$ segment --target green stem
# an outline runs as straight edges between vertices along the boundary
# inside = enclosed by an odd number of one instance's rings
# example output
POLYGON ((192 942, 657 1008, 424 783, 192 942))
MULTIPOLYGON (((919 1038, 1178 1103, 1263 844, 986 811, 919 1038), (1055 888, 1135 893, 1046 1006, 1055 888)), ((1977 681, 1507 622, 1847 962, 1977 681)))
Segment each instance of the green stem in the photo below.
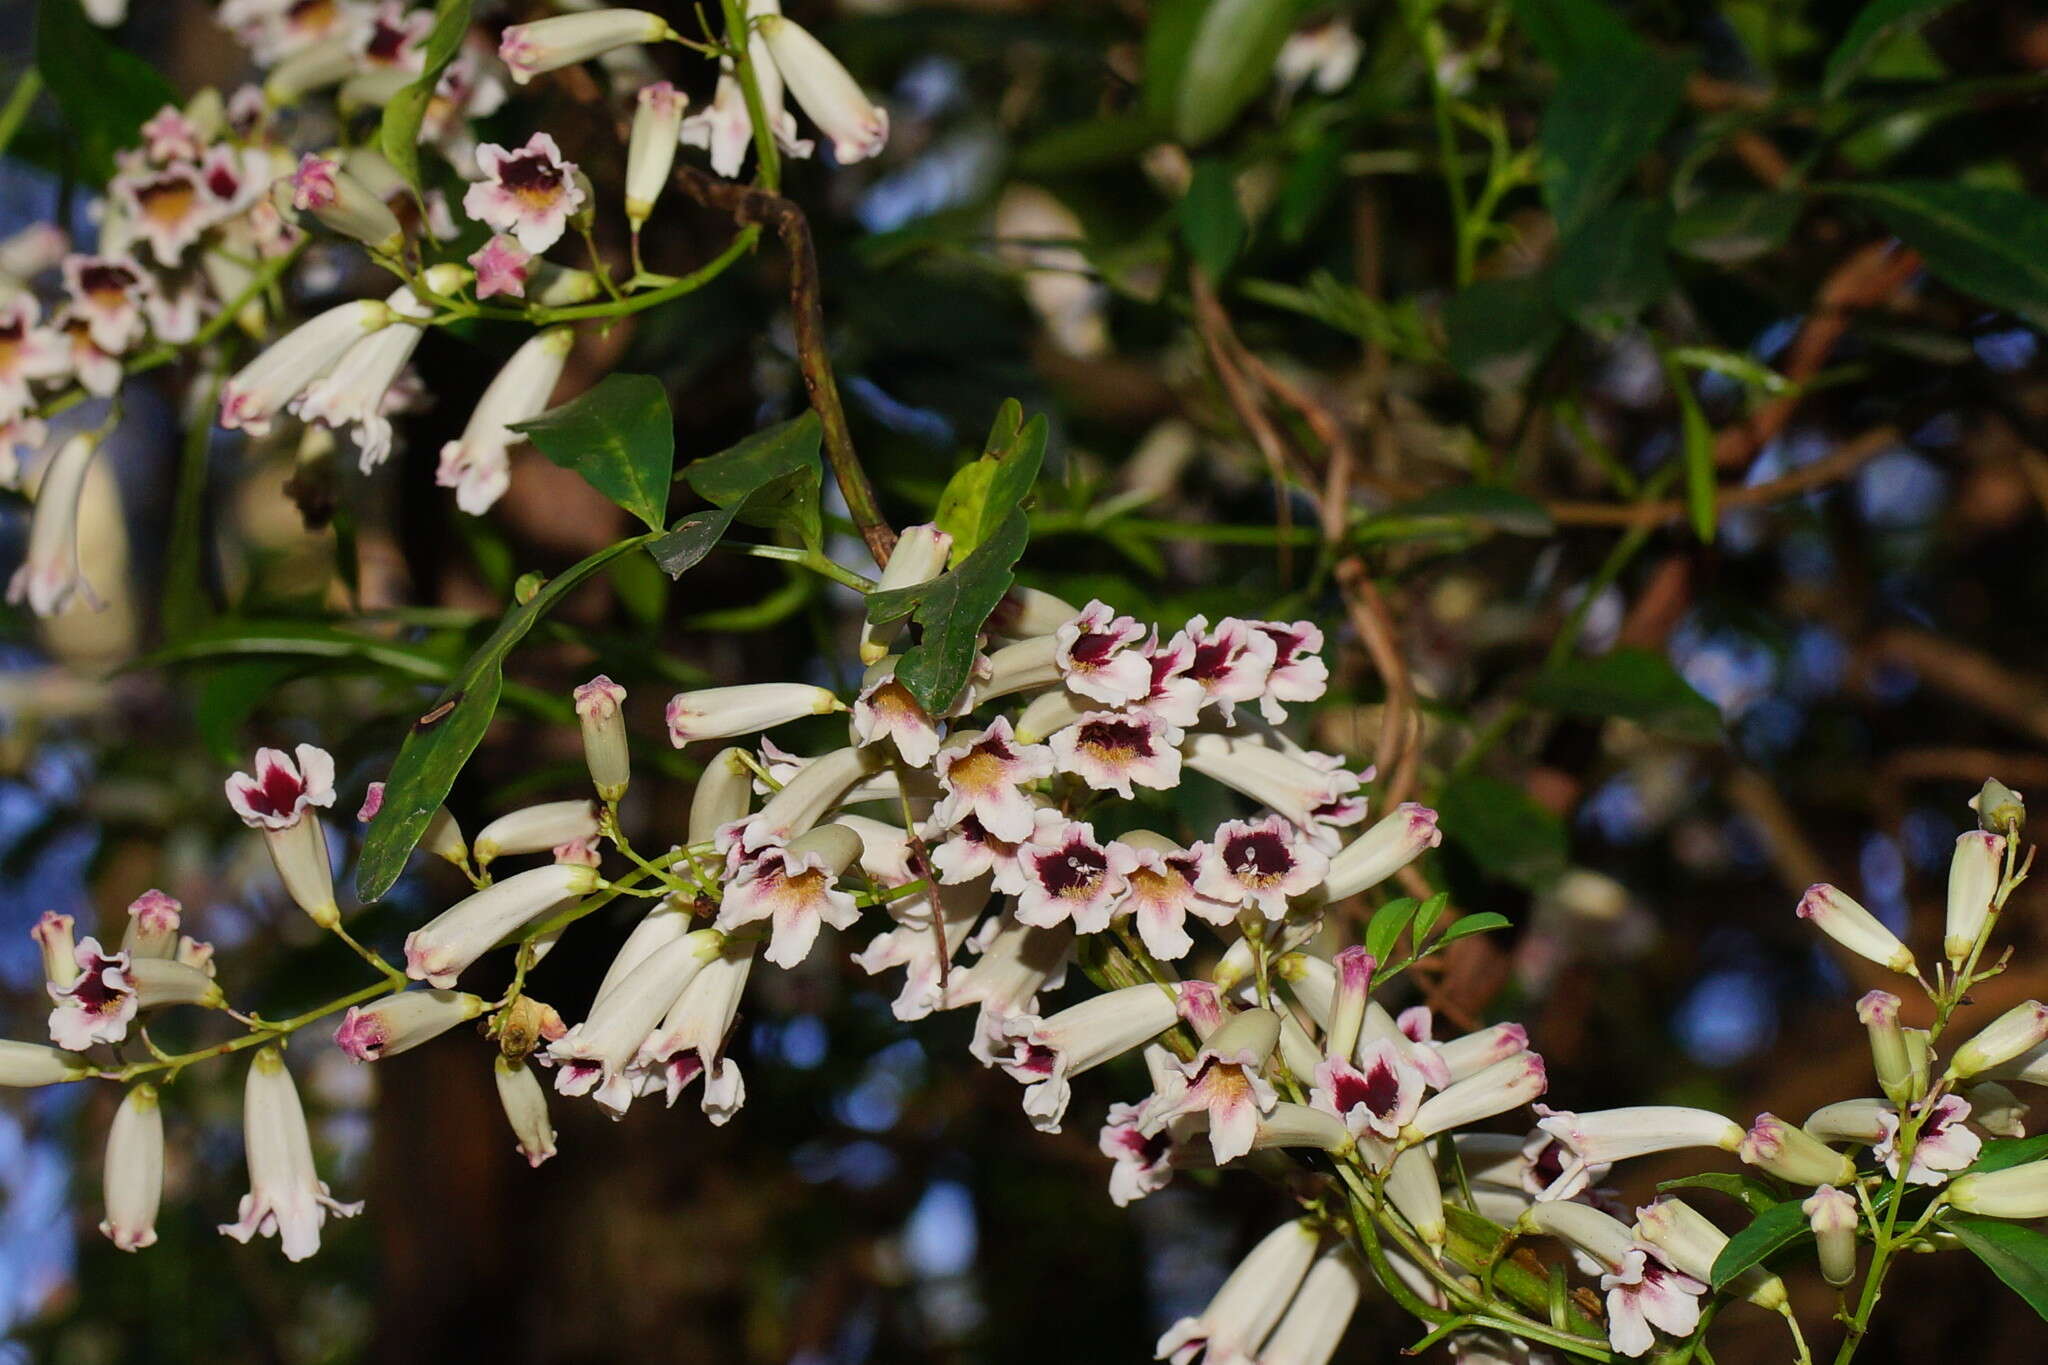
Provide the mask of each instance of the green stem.
POLYGON ((201 532, 213 429, 212 412, 217 403, 221 382, 218 378, 207 386, 200 418, 191 423, 185 434, 178 472, 170 539, 166 554, 163 629, 166 641, 188 638, 207 614, 203 585, 203 562, 207 541, 201 532))
POLYGON ((4 105, 0 107, 0 154, 4 154, 21 128, 30 109, 44 86, 39 69, 30 66, 17 80, 4 105))
POLYGON ((759 88, 757 73, 751 55, 751 32, 742 0, 722 0, 727 40, 734 54, 735 74, 743 93, 752 128, 757 160, 757 180, 760 187, 771 193, 780 193, 780 153, 759 88))
POLYGON ((167 1082, 189 1065, 269 1043, 338 1012, 400 989, 406 980, 401 976, 395 981, 388 979, 370 985, 286 1020, 265 1024, 245 1035, 187 1053, 169 1055, 160 1059, 92 1072, 92 1076, 124 1083, 155 1072, 167 1072, 167 1082))
POLYGON ((872 580, 839 565, 818 551, 773 545, 725 542, 718 547, 754 557, 795 564, 863 594, 871 592, 876 585, 872 580))

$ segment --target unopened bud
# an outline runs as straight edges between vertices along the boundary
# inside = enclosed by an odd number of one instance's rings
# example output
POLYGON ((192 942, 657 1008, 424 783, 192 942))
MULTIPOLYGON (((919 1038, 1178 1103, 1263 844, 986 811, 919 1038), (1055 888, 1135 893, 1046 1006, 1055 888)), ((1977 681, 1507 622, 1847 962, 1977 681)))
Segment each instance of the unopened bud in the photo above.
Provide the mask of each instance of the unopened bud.
POLYGON ((574 690, 574 703, 580 726, 587 765, 600 799, 608 803, 616 803, 628 788, 630 774, 630 758, 625 724, 621 709, 626 696, 626 690, 604 675, 599 675, 574 690))
POLYGON ((1904 1033, 1899 1021, 1900 998, 1888 992, 1874 989, 1861 997, 1857 1004, 1858 1018, 1867 1028, 1875 1073, 1882 1091, 1893 1103, 1902 1107, 1910 1102, 1913 1092, 1913 1073, 1904 1033))
POLYGON ((556 1135, 549 1118, 546 1094, 531 1066, 523 1060, 513 1060, 501 1055, 494 1059, 494 1074, 499 1098, 516 1140, 516 1149, 534 1168, 556 1154, 556 1135))
POLYGON ((2025 827, 2026 813, 2021 795, 1995 779, 1987 779, 1979 791, 1968 803, 1971 809, 1976 812, 1981 826, 1987 831, 2010 835, 2025 827))
POLYGON ((1845 1285, 1854 1279, 1857 1265, 1856 1233, 1860 1220, 1855 1199, 1834 1185, 1822 1185, 1800 1207, 1807 1214, 1816 1243, 1823 1276, 1833 1286, 1845 1285))
POLYGON ((1958 968, 1976 952, 1989 927, 1993 911, 1993 901, 2001 884, 2007 841, 2004 836, 1981 831, 1969 831, 1956 840, 1947 887, 1944 953, 1951 965, 1958 968))
POLYGON ((1853 1162, 1812 1135, 1766 1112, 1758 1116, 1742 1142, 1739 1153, 1742 1160, 1796 1185, 1849 1184, 1856 1176, 1853 1162))
POLYGON ((2048 1006, 2030 999, 2014 1007, 1988 1025, 1961 1047, 1952 1057, 1947 1070, 1949 1077, 1965 1078, 1998 1066, 2048 1040, 2048 1006))

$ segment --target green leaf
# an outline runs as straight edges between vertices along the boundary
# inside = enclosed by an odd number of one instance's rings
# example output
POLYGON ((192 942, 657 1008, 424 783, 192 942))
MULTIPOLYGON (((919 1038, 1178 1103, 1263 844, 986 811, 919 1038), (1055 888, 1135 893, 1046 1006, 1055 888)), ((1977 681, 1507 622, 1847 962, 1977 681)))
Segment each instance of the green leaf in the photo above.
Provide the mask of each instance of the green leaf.
POLYGON ((679 520, 669 532, 647 544, 648 553, 671 578, 677 578, 700 562, 715 546, 729 528, 737 508, 714 508, 691 514, 679 520))
POLYGON ((1687 504, 1693 529, 1703 544, 1714 541, 1718 518, 1718 488, 1713 433, 1688 377, 1678 363, 1666 356, 1663 361, 1668 383, 1679 408, 1681 421, 1681 456, 1685 475, 1687 504))
POLYGON ((1548 270, 1529 275, 1477 281, 1461 290, 1445 307, 1444 322, 1448 340, 1447 357, 1453 367, 1470 380, 1490 389, 1511 390, 1522 386, 1563 331, 1563 321, 1552 301, 1548 270))
POLYGON ((1438 893, 1423 902, 1412 925, 1413 939, 1417 946, 1428 939, 1448 905, 1449 898, 1448 893, 1438 893))
POLYGON ((504 659, 558 600, 617 556, 643 543, 640 537, 607 546, 546 582, 531 598, 507 612, 494 632, 460 669, 435 702, 409 729, 386 780, 384 805, 367 830, 356 873, 356 893, 365 903, 380 899, 399 877, 409 856, 488 727, 502 691, 504 659))
POLYGON ((819 508, 821 428, 815 413, 807 413, 752 434, 724 452, 690 462, 679 477, 715 506, 680 519, 666 534, 647 543, 648 554, 674 579, 700 562, 737 520, 765 528, 791 530, 814 552, 822 547, 823 527, 819 508))
POLYGON ((232 660, 207 671, 193 709, 200 735, 217 762, 236 767, 248 756, 241 732, 253 714, 280 686, 307 669, 304 661, 288 658, 251 658, 232 660))
POLYGON ((1244 225, 1230 171, 1224 162, 1205 159, 1196 164, 1188 189, 1177 208, 1181 235, 1195 263, 1211 282, 1222 280, 1235 260, 1244 240, 1244 225))
POLYGON ((1438 795, 1437 806, 1443 835, 1488 873, 1521 886, 1538 888, 1560 877, 1568 866, 1568 840, 1562 820, 1518 787, 1487 776, 1474 774, 1457 778, 1438 795))
POLYGON ((1589 330, 1609 332, 1631 324, 1642 311, 1662 297, 1673 283, 1665 251, 1672 218, 1666 205, 1635 198, 1601 209, 1562 243, 1551 277, 1553 298, 1559 308, 1589 330))
POLYGON ((1810 1236, 1809 1220, 1798 1199, 1779 1202, 1759 1212, 1748 1226, 1730 1237, 1714 1261, 1711 1272, 1711 1287, 1717 1290, 1739 1275, 1799 1238, 1810 1236))
POLYGON ((1645 51, 1640 60, 1630 63, 1602 60, 1579 62, 1563 73, 1543 116, 1540 136, 1543 192, 1562 236, 1569 237, 1608 202, 1659 138, 1681 105, 1689 61, 1645 51))
POLYGON ((971 671, 978 635, 1014 580, 1013 568, 1029 540, 1029 520, 1022 508, 1012 506, 992 535, 957 566, 929 582, 868 595, 868 619, 880 624, 908 616, 922 629, 921 639, 902 654, 895 667, 895 677, 928 712, 939 715, 958 695, 971 671))
POLYGON ((1778 249, 1789 237, 1804 208, 1804 197, 1794 193, 1762 191, 1705 195, 1682 210, 1670 227, 1670 246, 1681 253, 1719 265, 1740 264, 1778 249))
POLYGON ((1522 494, 1493 485, 1467 484, 1436 489, 1388 511, 1386 517, 1410 519, 1439 518, 1471 523, 1513 535, 1541 537, 1549 535, 1555 526, 1545 506, 1522 494))
POLYGON ((64 145, 75 157, 80 180, 97 186, 116 173, 115 152, 137 144, 140 126, 166 105, 177 105, 177 95, 163 76, 144 59, 116 45, 86 18, 78 0, 41 0, 36 11, 35 48, 37 68, 63 115, 68 135, 64 145))
POLYGON ((1163 0, 1151 7, 1147 25, 1143 95, 1146 111, 1157 123, 1171 123, 1175 115, 1179 91, 1195 36, 1211 0, 1163 0))
POLYGON ((1843 186, 1841 192, 1870 206, 1891 232, 1922 253, 1930 270, 1958 289, 2017 314, 2038 326, 2048 326, 2048 205, 2018 190, 1932 181, 1889 181, 1843 186))
POLYGON ((136 670, 225 658, 261 658, 363 663, 414 678, 445 683, 452 671, 448 660, 429 651, 381 637, 358 634, 319 622, 263 619, 226 619, 213 622, 189 633, 177 643, 136 660, 127 667, 136 670))
POLYGON ((423 49, 424 66, 418 78, 398 92, 385 104, 378 133, 378 147, 386 159, 417 192, 421 184, 419 153, 420 131, 441 75, 458 54, 469 27, 471 0, 438 0, 434 23, 423 49))
POLYGON ((1289 164, 1276 203, 1276 220, 1281 239, 1292 246, 1303 241, 1334 193, 1344 182, 1340 164, 1348 142, 1340 129, 1325 130, 1289 164))
POLYGON ((1187 49, 1185 67, 1180 76, 1174 108, 1175 128, 1182 142, 1196 147, 1225 130, 1251 101, 1269 87, 1274 61, 1293 27, 1299 7, 1295 0, 1211 0, 1197 25, 1187 49))
POLYGON ((1512 927, 1512 922, 1505 916, 1495 912, 1481 912, 1460 917, 1447 928, 1432 950, 1439 949, 1460 939, 1481 933, 1512 927))
POLYGON ((583 477, 585 481, 657 532, 663 529, 674 458, 674 429, 669 403, 660 381, 652 376, 612 373, 579 397, 510 428, 527 436, 548 460, 583 477))
POLYGON ((2048 1319, 2048 1235, 2025 1225, 1980 1217, 1950 1216, 1942 1224, 1957 1236, 1958 1240, 2044 1319, 2048 1319))
POLYGON ((1774 1206, 1780 1202, 1775 1192, 1761 1182, 1742 1174, 1719 1172, 1709 1172, 1662 1182, 1656 1187, 1660 1193, 1689 1188, 1698 1188, 1716 1191, 1740 1200, 1754 1212, 1761 1212, 1774 1206))
POLYGON ((1019 173, 1029 176, 1061 175, 1125 165, 1162 139, 1159 120, 1144 112, 1098 118, 1053 129, 1030 141, 1016 153, 1019 173))
POLYGON ((1513 0, 1513 15, 1543 58, 1562 72, 1596 61, 1612 60, 1635 61, 1647 53, 1647 46, 1603 0, 1513 0))
POLYGON ((2014 1139, 1994 1139, 1983 1143, 1978 1159, 1967 1169, 1974 1173, 1997 1171, 2048 1158, 2048 1132, 2031 1137, 2014 1139))
POLYGON ((1025 422, 1021 403, 1011 398, 1000 407, 982 455, 955 472, 942 493, 933 523, 953 538, 949 561, 957 566, 989 538, 1013 509, 1025 504, 1041 468, 1048 429, 1043 414, 1025 422))
POLYGON ((1888 43, 1918 29, 1951 4, 1954 0, 1871 0, 1859 12, 1829 57, 1822 80, 1822 95, 1831 100, 1837 97, 1888 43))
POLYGON ((1664 654, 1636 647, 1620 647, 1597 657, 1574 657, 1538 675, 1525 695, 1532 704, 1576 716, 1624 719, 1661 734, 1699 743, 1716 743, 1724 736, 1719 708, 1689 685, 1664 654))
POLYGON ((1377 909, 1369 921, 1364 938, 1365 949, 1377 963, 1389 960, 1397 943, 1419 911, 1420 903, 1411 897, 1402 897, 1388 902, 1377 909))

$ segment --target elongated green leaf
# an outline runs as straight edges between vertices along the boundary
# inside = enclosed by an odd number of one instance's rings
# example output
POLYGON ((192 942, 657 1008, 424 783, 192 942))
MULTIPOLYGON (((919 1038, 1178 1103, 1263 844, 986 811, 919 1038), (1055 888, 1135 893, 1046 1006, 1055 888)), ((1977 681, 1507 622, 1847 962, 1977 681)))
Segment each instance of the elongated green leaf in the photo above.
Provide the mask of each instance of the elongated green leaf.
POLYGON ((1407 519, 1442 518, 1464 522, 1514 535, 1545 536, 1551 533, 1555 525, 1542 503, 1508 489, 1488 485, 1468 484, 1433 490, 1387 511, 1386 517, 1407 519))
POLYGON ((1686 207, 1671 225, 1670 242, 1673 249, 1692 257, 1722 265, 1739 264, 1775 250, 1786 242, 1804 207, 1803 196, 1786 192, 1746 192, 1704 196, 1686 207))
POLYGON ((1211 0, 1161 0, 1150 9, 1146 35, 1143 95, 1146 112, 1160 125, 1170 124, 1175 116, 1179 91, 1196 34, 1211 0))
POLYGON ((1460 939, 1481 933, 1512 927, 1512 922, 1505 916, 1495 912, 1480 912, 1462 916, 1451 924, 1433 946, 1432 950, 1441 948, 1460 939))
POLYGON ((1379 963, 1389 959, 1402 934, 1414 919, 1420 908, 1419 902, 1411 897, 1402 897, 1388 902, 1377 909, 1368 923, 1364 943, 1367 952, 1379 963))
POLYGON ((1000 407, 982 455, 953 474, 941 496, 933 522, 952 538, 950 563, 959 565, 1001 525, 1011 510, 1022 505, 1030 495, 1042 463, 1048 428, 1043 414, 1026 421, 1019 401, 1010 398, 1000 407))
POLYGON ((1935 181, 1886 181, 1843 187, 1842 192, 1870 206, 1891 232, 1922 253, 1930 270, 1954 287, 2017 314, 2038 326, 2048 325, 2048 204, 2018 190, 1935 181))
POLYGON ((1532 704, 1577 716, 1616 717, 1677 738, 1704 743, 1718 742, 1723 733, 1720 711, 1686 682, 1665 655, 1644 649, 1625 646, 1596 657, 1570 659, 1536 677, 1526 696, 1532 704))
POLYGON ((1952 1216, 1942 1224, 2042 1318, 2048 1319, 2048 1235, 2028 1226, 1989 1218, 1952 1216))
POLYGON ((1718 519, 1718 490, 1713 433, 1688 377, 1681 366, 1667 359, 1665 367, 1669 384, 1679 408, 1681 429, 1681 457, 1684 468, 1688 511, 1694 532, 1703 543, 1714 541, 1718 519))
POLYGON ((1601 60, 1582 62, 1563 73, 1544 114, 1540 137, 1544 194, 1561 234, 1569 237, 1609 200, 1659 138, 1681 104, 1689 61, 1646 52, 1640 61, 1628 64, 1601 60))
POLYGON ((116 172, 115 152, 138 143, 140 125, 177 97, 168 82, 144 59, 116 45, 86 18, 78 0, 41 0, 36 9, 35 50, 37 68, 64 117, 68 136, 64 146, 75 156, 80 179, 94 185, 102 184, 116 172))
POLYGON ((1808 1218, 1802 1209, 1800 1200, 1794 1199, 1775 1204, 1759 1213, 1748 1226, 1730 1237, 1713 1263, 1710 1284, 1717 1290, 1737 1276, 1798 1239, 1811 1236, 1808 1218))
POLYGON ((378 145, 385 158, 417 192, 420 187, 419 143, 422 124, 441 76, 457 54, 469 27, 471 0, 440 0, 436 6, 435 21, 423 49, 424 66, 417 79, 397 92, 384 107, 378 134, 378 145))
POLYGON ((314 666, 312 661, 354 660, 427 681, 447 681, 453 673, 450 661, 430 651, 382 638, 359 634, 316 622, 259 619, 216 621, 185 636, 176 643, 135 661, 129 669, 142 669, 235 657, 299 659, 301 668, 314 666))
POLYGON ((1419 945, 1429 938, 1448 905, 1449 898, 1448 893, 1438 893, 1422 903, 1412 924, 1413 941, 1419 945))
POLYGON ((506 656, 565 594, 615 558, 642 543, 639 538, 619 542, 588 557, 542 585, 531 598, 507 612, 494 632, 458 671, 430 708, 412 725, 387 776, 384 805, 369 827, 357 867, 356 892, 365 903, 381 898, 402 873, 406 861, 490 724, 503 688, 503 667, 506 656))
POLYGON ((1751 1177, 1735 1173, 1709 1172, 1662 1182, 1657 1187, 1660 1193, 1692 1188, 1713 1190, 1738 1199, 1755 1212, 1761 1212, 1774 1206, 1780 1202, 1776 1194, 1767 1186, 1751 1177))
POLYGON ((926 583, 869 595, 868 619, 881 624, 908 616, 922 629, 920 641, 904 651, 895 668, 895 677, 921 706, 936 716, 952 703, 969 677, 979 632, 1014 581, 1013 568, 1029 540, 1029 518, 1021 508, 1012 507, 992 535, 956 567, 926 583))
POLYGON ((1484 775, 1472 774, 1457 779, 1439 794, 1437 805, 1443 837, 1490 874, 1522 886, 1540 887, 1558 878, 1567 868, 1568 844, 1565 827, 1557 815, 1534 801, 1523 789, 1484 775))
POLYGON ((1858 13, 1840 42, 1829 56, 1822 83, 1822 94, 1831 99, 1839 95, 1888 43, 1918 29, 1951 4, 1954 0, 1871 0, 1858 13))
POLYGON ((2001 1170, 2035 1161, 2048 1159, 2048 1134, 2039 1134, 2032 1137, 2011 1139, 1994 1139, 1983 1144, 1977 1159, 1968 1169, 1972 1172, 1988 1172, 2001 1170))
POLYGON ((1125 164, 1162 139, 1159 120, 1145 112, 1094 119, 1049 130, 1026 144, 1017 153, 1017 167, 1022 174, 1030 176, 1060 175, 1125 164))
POLYGON ((653 529, 662 531, 674 460, 674 429, 669 403, 660 381, 651 376, 613 373, 571 401, 511 428, 527 436, 548 460, 583 477, 592 486, 653 529))
POLYGON ((1560 309, 1589 330, 1609 331, 1630 325, 1641 312, 1668 292, 1672 281, 1665 249, 1672 215, 1662 203, 1632 198, 1599 210, 1563 242, 1551 278, 1554 299, 1560 309))
POLYGON ((1175 128, 1181 140, 1189 146, 1198 146, 1228 128, 1247 104, 1269 86, 1273 63, 1292 28, 1300 7, 1295 0, 1210 0, 1189 44, 1175 102, 1175 128))
POLYGON ((1178 206, 1180 231, 1191 257, 1210 281, 1221 281, 1235 260, 1244 240, 1244 226, 1229 167, 1223 162, 1205 159, 1196 164, 1188 189, 1178 206))

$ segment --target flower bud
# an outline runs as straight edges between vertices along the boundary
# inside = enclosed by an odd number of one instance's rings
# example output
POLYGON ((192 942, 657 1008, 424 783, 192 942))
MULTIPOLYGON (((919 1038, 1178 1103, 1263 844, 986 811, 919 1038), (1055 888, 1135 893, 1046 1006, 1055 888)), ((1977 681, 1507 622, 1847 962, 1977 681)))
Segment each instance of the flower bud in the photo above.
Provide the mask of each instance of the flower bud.
POLYGON ((833 142, 835 155, 840 164, 848 164, 880 154, 890 132, 888 113, 870 102, 845 67, 806 30, 776 13, 759 17, 755 26, 788 90, 798 104, 833 142))
MULTIPOLYGON (((952 545, 952 537, 931 523, 904 528, 874 589, 877 593, 914 586, 933 580, 945 571, 952 545)), ((907 617, 878 625, 863 619, 859 655, 862 665, 872 665, 886 658, 907 617)))
POLYGON ((1859 903, 1838 888, 1822 882, 1809 888, 1796 908, 1799 917, 1809 920, 1848 950, 1897 972, 1918 976, 1918 967, 1914 956, 1896 936, 1859 903))
POLYGON ((705 764, 693 793, 686 837, 692 846, 713 842, 720 827, 746 816, 752 800, 752 769, 743 761, 744 751, 736 746, 720 750, 705 764))
POLYGON ((1909 1103, 1913 1095, 1912 1069, 1904 1033, 1898 1017, 1901 1001, 1896 995, 1880 990, 1872 990, 1861 997, 1856 1005, 1858 1017, 1868 1031, 1874 1069, 1882 1092, 1898 1106, 1909 1103))
POLYGON ((1969 807, 1976 812, 1981 826, 1987 831, 2010 835, 2024 827, 2026 814, 2021 795, 1995 779, 1987 779, 1977 794, 1969 800, 1969 807))
POLYGON ((75 956, 74 917, 52 911, 45 911, 30 932, 30 937, 37 943, 42 955, 45 981, 51 987, 62 988, 70 986, 80 972, 75 956))
POLYGON ((500 42, 499 55, 517 84, 526 84, 536 75, 585 61, 622 46, 655 42, 677 37, 666 21, 656 14, 637 9, 613 8, 566 14, 507 27, 500 42))
POLYGON ((2048 1040, 2048 1007, 2034 999, 2015 1006, 1983 1029, 1955 1052, 1946 1070, 1950 1078, 1966 1078, 1998 1066, 2048 1040))
POLYGON ((1326 894, 1331 901, 1343 900, 1385 880, 1427 850, 1436 847, 1441 841, 1436 812, 1415 803, 1403 803, 1394 813, 1381 820, 1331 858, 1326 894))
POLYGON ((829 689, 806 684, 772 683, 709 688, 677 694, 667 706, 666 719, 672 743, 679 748, 695 740, 724 738, 752 734, 805 716, 830 714, 845 707, 829 689))
MULTIPOLYGON (((1689 1204, 1678 1198, 1666 1198, 1636 1210, 1635 1237, 1659 1250, 1673 1268, 1700 1281, 1711 1282, 1713 1265, 1729 1237, 1689 1204)), ((1735 1279, 1733 1285, 1749 1301, 1769 1310, 1780 1310, 1788 1298, 1781 1278, 1760 1269, 1751 1269, 1735 1279)))
POLYGON ((179 941, 181 903, 160 890, 150 889, 130 904, 128 921, 121 947, 133 957, 175 958, 179 941))
POLYGON ((1402 1140, 1417 1140, 1493 1116, 1539 1099, 1547 1087, 1546 1069, 1540 1054, 1525 1052, 1492 1065, 1423 1102, 1402 1140))
POLYGON ((666 185, 679 145, 679 132, 687 99, 671 84, 663 80, 643 87, 639 92, 629 142, 625 189, 625 209, 630 229, 637 233, 666 185))
POLYGON ((1079 609, 1054 595, 1033 588, 1013 587, 998 604, 988 623, 988 629, 993 634, 1015 640, 1024 640, 1053 635, 1078 614, 1079 609))
POLYGON ((1355 1052, 1370 993, 1372 977, 1377 965, 1375 960, 1363 947, 1354 945, 1339 952, 1335 959, 1337 986, 1326 1034, 1325 1050, 1328 1056, 1349 1059, 1355 1052))
POLYGON ((586 798, 537 804, 514 811, 487 824, 476 836, 473 849, 479 869, 500 856, 547 852, 570 842, 594 838, 601 829, 597 806, 586 798))
POLYGON ((407 1051, 484 1012, 488 1003, 476 995, 444 990, 413 990, 391 995, 368 1005, 349 1008, 334 1037, 342 1051, 356 1061, 375 1061, 407 1051))
POLYGON ((177 1005, 195 1005, 207 1008, 221 1008, 225 1003, 225 996, 213 978, 201 968, 169 958, 140 958, 130 961, 127 974, 134 987, 138 1010, 177 1005))
POLYGON ((1518 1231, 1557 1238, 1590 1257, 1610 1267, 1620 1265, 1635 1247, 1635 1237, 1627 1225, 1590 1205, 1566 1200, 1535 1202, 1523 1211, 1516 1225, 1518 1231))
MULTIPOLYGON (((1433 1156, 1427 1147, 1416 1146, 1399 1153, 1388 1169, 1384 1186, 1388 1198, 1424 1243, 1440 1252, 1446 1243, 1448 1235, 1440 1183, 1433 1156)), ((1376 1140, 1360 1140, 1362 1149, 1382 1145, 1376 1140)))
POLYGON ((1795 1185, 1849 1184, 1856 1178, 1855 1165, 1846 1156, 1826 1146, 1820 1139, 1768 1113, 1759 1115, 1746 1134, 1738 1152, 1741 1159, 1795 1185))
POLYGON ((502 1107, 516 1138, 515 1148, 534 1168, 556 1155, 556 1133, 550 1121, 545 1091, 530 1064, 500 1055, 494 1059, 494 1078, 502 1107))
POLYGON ((2048 1216, 2048 1161, 2036 1161, 1993 1172, 1967 1173, 1952 1180, 1947 1187, 1948 1203, 1959 1210, 1998 1218, 2029 1220, 2048 1216))
POLYGON ((394 313, 388 302, 371 299, 347 303, 321 313, 266 348, 227 381, 220 390, 220 426, 245 429, 256 435, 266 434, 284 404, 334 366, 350 345, 390 324, 394 313))
POLYGON ((1258 1353, 1258 1365, 1326 1365, 1336 1354, 1364 1290, 1366 1277, 1356 1258, 1345 1246, 1335 1246, 1318 1257, 1283 1318, 1258 1353))
POLYGON ((17 1088, 35 1088, 83 1079, 94 1066, 90 1059, 78 1053, 40 1044, 0 1039, 0 1087, 17 1088))
POLYGON ((344 170, 336 160, 310 153, 303 156, 292 178, 294 209, 312 213, 325 227, 369 246, 374 253, 395 257, 404 246, 404 232, 394 212, 375 192, 344 170))
POLYGON ((335 898, 324 824, 318 816, 308 812, 303 819, 282 828, 263 827, 259 830, 288 896, 321 928, 331 928, 340 922, 340 912, 335 898))
POLYGON ((590 893, 600 881, 596 870, 579 864, 559 863, 524 871, 468 896, 409 935, 405 942, 407 975, 441 989, 452 987, 458 974, 504 938, 567 900, 590 893))
POLYGON ((156 1086, 144 1082, 129 1089, 113 1120, 106 1145, 103 1196, 107 1215, 98 1227, 120 1250, 133 1252, 154 1244, 158 1237, 154 1226, 161 1200, 164 1169, 164 1131, 156 1086))
POLYGON ((1827 1143, 1849 1143, 1874 1146, 1896 1130, 1896 1108, 1886 1101, 1874 1098, 1860 1098, 1835 1102, 1814 1111, 1802 1125, 1805 1131, 1827 1143))
POLYGON ((1832 1286, 1848 1285, 1855 1277, 1857 1260, 1856 1235, 1860 1220, 1856 1199, 1832 1185, 1822 1185, 1800 1207, 1807 1214, 1816 1243, 1823 1276, 1832 1286))
POLYGON ((600 799, 607 803, 616 803, 627 789, 630 775, 630 759, 626 729, 621 709, 626 696, 626 690, 603 674, 574 689, 573 699, 580 726, 587 765, 600 799))
POLYGON ((1993 913, 1992 901, 2001 884, 2006 845, 2004 836, 1973 830, 1958 837, 1950 867, 1947 895, 1944 953, 1951 966, 1958 968, 1975 952, 1986 933, 1993 913))

